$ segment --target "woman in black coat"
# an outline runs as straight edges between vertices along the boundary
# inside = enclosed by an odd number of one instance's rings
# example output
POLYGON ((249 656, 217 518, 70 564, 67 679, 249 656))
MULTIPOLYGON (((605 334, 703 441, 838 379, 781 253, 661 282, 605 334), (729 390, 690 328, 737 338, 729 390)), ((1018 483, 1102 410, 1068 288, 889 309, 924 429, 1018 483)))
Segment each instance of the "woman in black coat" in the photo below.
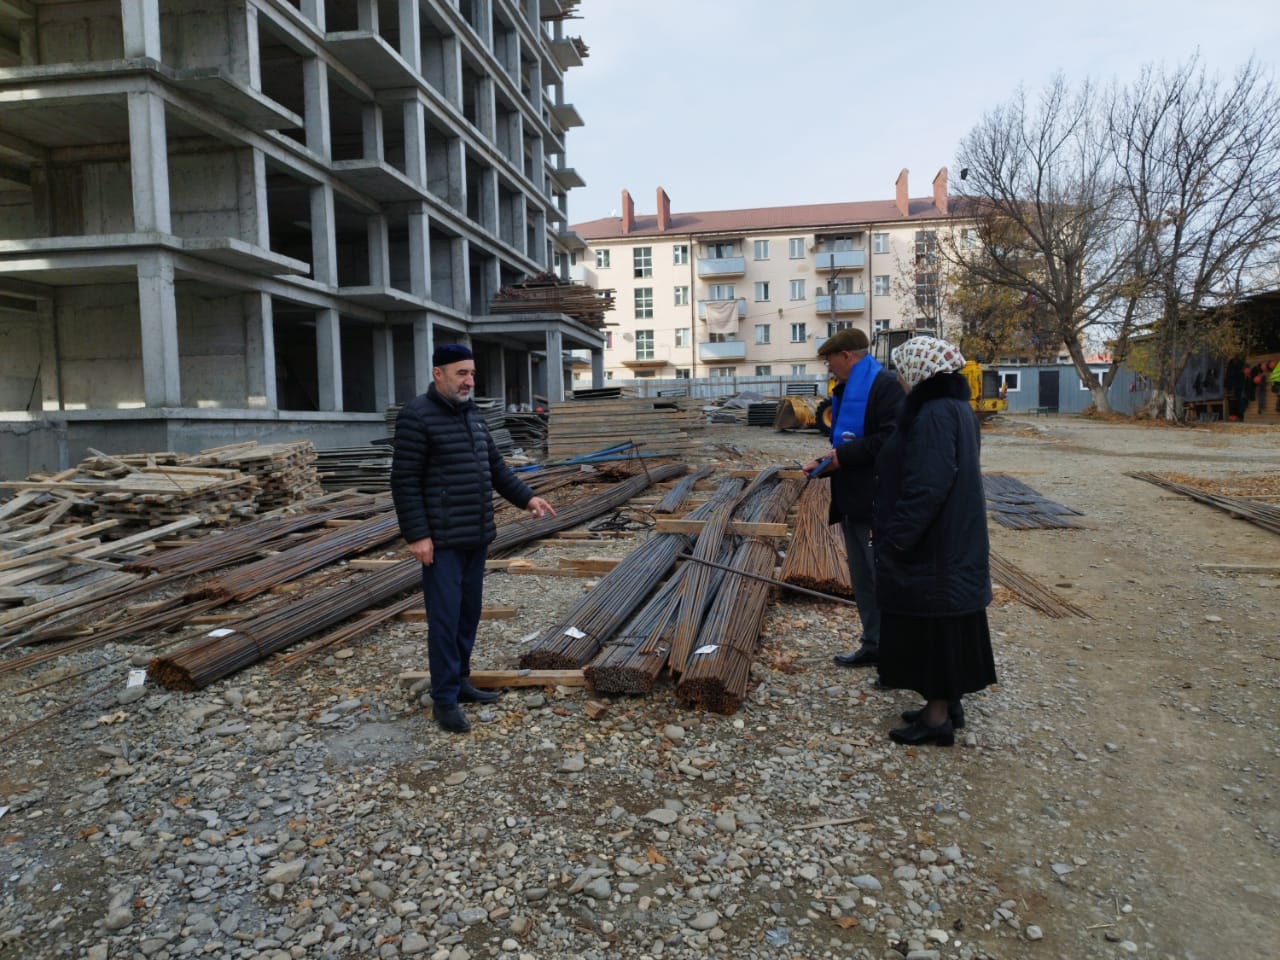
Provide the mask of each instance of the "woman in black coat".
POLYGON ((893 351, 894 365, 909 391, 896 428, 878 457, 873 523, 877 592, 881 613, 880 681, 885 688, 913 689, 926 699, 925 707, 902 714, 909 725, 889 732, 896 743, 952 745, 956 728, 965 725, 961 697, 996 682, 986 609, 992 599, 985 503, 979 459, 979 421, 969 403, 969 386, 959 371, 965 362, 957 347, 932 337, 913 337, 893 351))

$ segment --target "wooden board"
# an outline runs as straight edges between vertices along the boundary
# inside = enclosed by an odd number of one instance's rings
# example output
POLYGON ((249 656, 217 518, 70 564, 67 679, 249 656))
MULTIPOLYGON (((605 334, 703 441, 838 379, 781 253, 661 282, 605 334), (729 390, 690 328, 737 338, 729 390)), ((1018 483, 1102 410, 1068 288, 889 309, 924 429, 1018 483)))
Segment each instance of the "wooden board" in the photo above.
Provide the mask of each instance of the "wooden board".
MULTIPOLYGON (((505 687, 576 686, 586 686, 585 676, 581 669, 574 670, 472 670, 469 679, 472 685, 480 689, 489 689, 505 687)), ((429 671, 406 671, 399 674, 398 681, 402 686, 409 687, 429 677, 429 671)))

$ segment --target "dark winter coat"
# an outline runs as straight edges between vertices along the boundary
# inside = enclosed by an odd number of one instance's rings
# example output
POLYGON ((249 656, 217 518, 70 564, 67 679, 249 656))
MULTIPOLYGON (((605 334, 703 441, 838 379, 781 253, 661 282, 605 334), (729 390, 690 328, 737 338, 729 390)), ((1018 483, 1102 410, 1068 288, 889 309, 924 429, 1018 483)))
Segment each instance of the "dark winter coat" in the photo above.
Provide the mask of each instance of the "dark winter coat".
POLYGON ((931 616, 973 613, 983 609, 992 601, 986 510, 980 464, 980 431, 978 418, 969 404, 969 385, 959 373, 937 375, 922 382, 907 396, 896 430, 884 445, 877 463, 872 540, 875 551, 877 594, 881 610, 904 615, 931 616))
MULTIPOLYGON (((842 442, 834 436, 832 442, 840 464, 839 468, 831 477, 831 504, 828 521, 834 523, 843 518, 864 522, 871 518, 875 481, 875 463, 882 446, 894 430, 905 394, 897 375, 884 369, 876 375, 869 390, 862 437, 842 442)), ((832 393, 842 398, 846 383, 836 385, 832 393)))
POLYGON ((495 490, 509 501, 523 508, 535 494, 504 462, 476 405, 470 400, 455 404, 439 394, 434 385, 403 407, 397 416, 390 486, 402 535, 408 543, 430 537, 435 548, 467 549, 485 546, 496 537, 492 496, 495 490))

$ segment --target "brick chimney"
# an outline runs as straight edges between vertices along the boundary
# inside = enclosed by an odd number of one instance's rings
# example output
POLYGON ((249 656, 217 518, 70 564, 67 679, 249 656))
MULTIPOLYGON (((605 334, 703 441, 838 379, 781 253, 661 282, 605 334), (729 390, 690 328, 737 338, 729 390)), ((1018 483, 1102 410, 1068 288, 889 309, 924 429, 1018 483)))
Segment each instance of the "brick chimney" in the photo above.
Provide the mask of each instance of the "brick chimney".
POLYGON ((896 197, 895 204, 901 216, 905 217, 909 215, 908 182, 908 172, 907 168, 903 168, 898 176, 895 184, 896 188, 896 197))
POLYGON ((621 232, 628 235, 634 227, 634 204, 631 196, 628 190, 623 189, 621 199, 621 232))
POLYGON ((939 171, 933 181, 933 198, 935 206, 941 214, 946 215, 948 211, 948 170, 944 165, 939 171))
POLYGON ((657 208, 657 229, 661 232, 666 230, 670 224, 670 200, 664 189, 659 186, 656 193, 657 208))

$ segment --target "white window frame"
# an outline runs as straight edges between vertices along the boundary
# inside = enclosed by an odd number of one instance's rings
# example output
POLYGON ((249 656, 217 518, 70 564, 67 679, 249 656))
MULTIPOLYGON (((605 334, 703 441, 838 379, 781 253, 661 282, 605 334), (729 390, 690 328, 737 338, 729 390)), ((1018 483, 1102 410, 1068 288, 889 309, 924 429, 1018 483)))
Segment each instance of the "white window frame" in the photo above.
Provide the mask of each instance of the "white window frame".
POLYGON ((806 298, 806 281, 803 279, 794 279, 789 282, 790 296, 790 301, 804 301, 806 298))
POLYGON ((635 330, 635 361, 650 361, 655 358, 654 329, 639 330, 635 330))
POLYGON ((807 339, 807 324, 804 322, 794 322, 790 324, 790 343, 804 343, 807 339))
POLYGON ((647 278, 653 276, 652 246, 633 247, 633 278, 647 278))
POLYGON ((673 246, 673 265, 687 265, 689 261, 689 247, 686 243, 673 246))
POLYGON ((735 284, 710 284, 708 299, 714 301, 737 300, 735 284))
POLYGON ((758 239, 753 241, 753 259, 758 261, 769 259, 769 243, 768 239, 758 239))
POLYGON ((728 366, 726 367, 712 367, 709 372, 709 376, 714 377, 720 377, 731 378, 736 376, 736 366, 728 366))
POLYGON ((767 345, 771 343, 771 324, 756 324, 754 328, 755 334, 755 339, 754 341, 756 345, 767 345))
POLYGON ((1020 393, 1021 371, 1017 370, 1000 370, 999 373, 1001 380, 1002 388, 1005 393, 1020 393))
POLYGON ((691 368, 676 367, 675 370, 675 379, 682 379, 687 380, 691 378, 691 368))
POLYGON ((598 249, 595 251, 596 269, 609 269, 611 265, 611 249, 598 249))
POLYGON ((887 296, 891 294, 891 280, 890 275, 875 275, 873 278, 873 296, 887 296))
POLYGON ((791 364, 791 376, 800 376, 807 375, 807 368, 806 364, 791 364))
POLYGON ((653 287, 636 287, 634 291, 634 316, 637 320, 654 318, 653 287))
POLYGON ((688 348, 691 344, 691 329, 687 327, 681 327, 674 330, 674 340, 676 348, 688 348))
POLYGON ((801 237, 794 237, 788 240, 789 259, 805 259, 805 238, 801 237))
POLYGON ((673 287, 674 306, 687 306, 690 302, 690 289, 688 285, 682 285, 673 287))
POLYGON ((770 300, 770 281, 754 281, 755 302, 765 302, 770 300))
POLYGON ((771 376, 771 365, 755 365, 755 376, 771 376))
POLYGON ((890 234, 886 232, 873 232, 872 237, 872 254, 886 254, 890 252, 890 234))

